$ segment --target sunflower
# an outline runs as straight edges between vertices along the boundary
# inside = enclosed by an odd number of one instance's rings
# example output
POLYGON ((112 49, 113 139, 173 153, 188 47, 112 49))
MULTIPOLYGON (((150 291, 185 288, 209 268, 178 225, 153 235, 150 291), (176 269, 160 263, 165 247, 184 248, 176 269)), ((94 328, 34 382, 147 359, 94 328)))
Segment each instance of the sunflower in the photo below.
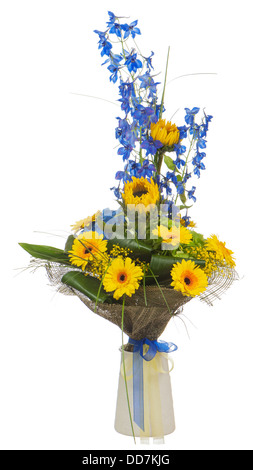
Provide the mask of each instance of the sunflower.
POLYGON ((215 252, 216 258, 217 260, 221 261, 225 261, 227 265, 229 265, 232 269, 235 265, 235 261, 233 256, 233 251, 229 250, 225 245, 225 242, 220 242, 216 235, 211 235, 211 237, 207 238, 206 242, 206 246, 207 250, 209 250, 215 252))
POLYGON ((103 239, 103 235, 100 235, 96 232, 90 232, 92 231, 81 234, 75 238, 72 248, 69 252, 70 262, 75 265, 81 267, 83 271, 89 261, 97 260, 102 258, 107 249, 107 241, 103 239))
POLYGON ((92 223, 96 221, 96 219, 101 213, 101 211, 97 211, 96 213, 91 216, 89 216, 84 219, 82 219, 78 221, 73 225, 71 225, 71 230, 75 232, 75 233, 82 229, 86 227, 89 227, 92 223))
POLYGON ((171 146, 178 143, 180 135, 180 132, 175 124, 171 124, 171 122, 166 123, 164 119, 159 119, 157 123, 151 123, 150 130, 151 128, 151 136, 154 140, 158 140, 159 141, 163 144, 169 146, 171 146))
POLYGON ((182 262, 179 262, 173 265, 171 272, 171 274, 173 281, 171 284, 176 291, 181 291, 183 295, 193 297, 198 295, 203 292, 206 288, 208 284, 207 277, 203 270, 196 265, 194 261, 188 260, 187 261, 183 259, 182 262))
POLYGON ((114 259, 108 269, 104 277, 103 284, 104 287, 107 292, 114 292, 113 297, 117 300, 123 295, 125 294, 131 297, 139 287, 139 281, 143 278, 143 273, 140 267, 135 265, 135 263, 128 256, 125 260, 121 257, 117 257, 119 258, 114 259))
POLYGON ((140 178, 132 177, 132 181, 126 183, 124 187, 124 191, 122 195, 124 201, 126 205, 129 204, 135 204, 133 205, 143 204, 147 209, 150 204, 155 204, 159 201, 160 197, 159 189, 157 184, 153 180, 149 181, 143 177, 140 178))
POLYGON ((154 234, 163 239, 163 243, 167 243, 173 245, 171 246, 175 246, 181 243, 182 244, 189 244, 192 239, 192 235, 190 231, 186 228, 182 226, 178 227, 174 226, 173 228, 169 229, 166 227, 162 225, 158 226, 156 226, 158 227, 151 232, 154 234))

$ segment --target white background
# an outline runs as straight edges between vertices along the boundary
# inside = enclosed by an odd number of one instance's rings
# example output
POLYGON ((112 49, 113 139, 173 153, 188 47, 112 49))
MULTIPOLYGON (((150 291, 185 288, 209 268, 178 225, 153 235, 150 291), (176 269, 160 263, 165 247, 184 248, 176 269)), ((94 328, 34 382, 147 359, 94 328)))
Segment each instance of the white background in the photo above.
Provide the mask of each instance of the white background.
MULTIPOLYGON (((76 298, 59 295, 49 286, 43 270, 33 274, 20 270, 29 264, 29 257, 17 244, 23 242, 53 245, 62 248, 71 223, 107 206, 113 207, 113 195, 109 188, 114 185, 114 173, 123 166, 115 148, 114 129, 121 111, 117 106, 118 88, 109 82, 109 74, 97 49, 97 39, 93 29, 105 30, 108 9, 120 16, 130 16, 132 21, 138 18, 142 36, 137 42, 146 57, 153 49, 155 70, 162 82, 167 49, 170 44, 169 80, 184 74, 211 72, 218 75, 196 75, 171 81, 167 88, 165 102, 169 117, 179 108, 199 106, 214 116, 208 137, 206 170, 197 182, 196 201, 191 217, 197 222, 198 230, 206 236, 214 232, 235 252, 240 279, 212 308, 193 299, 184 309, 183 323, 179 318, 169 325, 161 338, 178 344, 178 351, 174 354, 175 368, 171 374, 176 422, 176 430, 161 449, 252 449, 253 391, 252 366, 252 336, 253 324, 251 276, 252 228, 251 186, 252 176, 252 73, 251 68, 252 42, 250 1, 197 1, 102 1, 66 0, 1 1, 0 17, 1 69, 0 81, 1 185, 1 313, 0 336, 0 449, 134 449, 133 439, 118 434, 113 430, 120 356, 121 332, 117 327, 93 314, 76 298), (115 103, 85 97, 76 94, 86 94, 103 98, 115 103)), ((155 449, 137 444, 136 449, 155 449)))

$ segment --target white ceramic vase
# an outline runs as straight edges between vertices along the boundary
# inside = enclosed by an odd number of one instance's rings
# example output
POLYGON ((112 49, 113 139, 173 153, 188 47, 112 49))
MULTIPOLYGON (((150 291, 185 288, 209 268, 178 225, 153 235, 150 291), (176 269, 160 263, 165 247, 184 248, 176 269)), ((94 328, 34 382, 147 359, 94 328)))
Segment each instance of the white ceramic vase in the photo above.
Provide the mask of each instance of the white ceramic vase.
MULTIPOLYGON (((162 353, 157 353, 155 357, 150 361, 143 360, 143 384, 144 418, 144 431, 133 420, 134 415, 133 402, 133 355, 138 353, 124 351, 124 356, 126 380, 134 433, 135 437, 147 437, 160 438, 171 433, 175 430, 175 424, 173 404, 168 357, 168 354, 162 353)), ((131 436, 133 435, 130 418, 124 376, 123 355, 121 350, 121 361, 119 377, 115 422, 115 430, 121 434, 131 436)))

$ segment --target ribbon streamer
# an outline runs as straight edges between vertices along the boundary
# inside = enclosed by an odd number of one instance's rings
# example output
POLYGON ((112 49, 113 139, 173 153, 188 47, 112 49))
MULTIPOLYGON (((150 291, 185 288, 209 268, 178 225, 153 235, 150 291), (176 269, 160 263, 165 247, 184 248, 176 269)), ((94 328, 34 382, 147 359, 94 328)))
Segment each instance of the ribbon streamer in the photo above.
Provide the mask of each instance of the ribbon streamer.
MULTIPOLYGON (((145 381, 143 375, 143 360, 148 361, 152 361, 155 357, 157 353, 169 353, 177 350, 177 346, 173 343, 169 343, 164 341, 152 341, 147 338, 144 338, 140 340, 135 340, 129 337, 129 343, 133 345, 133 413, 133 417, 134 421, 144 433, 145 432, 144 407, 144 396, 147 395, 148 390, 144 390, 144 385, 145 381)), ((157 401, 159 398, 157 395, 157 401)))

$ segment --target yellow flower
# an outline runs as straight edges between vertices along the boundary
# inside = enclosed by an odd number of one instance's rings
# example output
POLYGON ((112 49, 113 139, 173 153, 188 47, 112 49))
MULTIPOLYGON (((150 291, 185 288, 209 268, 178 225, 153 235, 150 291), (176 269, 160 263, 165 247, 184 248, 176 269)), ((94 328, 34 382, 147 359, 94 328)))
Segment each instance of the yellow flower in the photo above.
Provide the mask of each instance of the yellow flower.
POLYGON ((205 265, 201 268, 205 273, 209 278, 215 270, 217 272, 219 271, 220 274, 222 274, 222 271, 217 263, 217 261, 214 253, 210 251, 209 252, 205 246, 190 246, 185 249, 186 253, 188 253, 189 257, 192 258, 199 259, 205 261, 205 265))
POLYGON ((79 235, 74 241, 72 248, 69 252, 70 262, 75 265, 81 267, 83 271, 87 265, 89 261, 97 260, 102 258, 104 253, 107 249, 107 241, 103 239, 103 235, 98 235, 98 233, 89 231, 79 235))
POLYGON ((230 250, 226 248, 225 243, 219 241, 216 235, 211 235, 211 237, 207 238, 206 242, 206 246, 207 250, 214 251, 216 255, 216 259, 220 261, 225 261, 230 267, 234 267, 235 265, 235 261, 233 256, 233 251, 230 250))
POLYGON ((124 191, 122 196, 126 205, 131 204, 137 205, 138 204, 143 204, 147 209, 150 204, 155 204, 159 201, 160 197, 159 189, 157 184, 153 180, 149 181, 143 177, 139 178, 133 177, 131 181, 126 183, 124 187, 124 191))
POLYGON ((94 222, 96 221, 96 217, 98 217, 101 213, 101 211, 97 211, 96 213, 91 216, 86 217, 85 219, 80 219, 82 220, 78 221, 73 225, 70 226, 73 228, 71 228, 75 233, 79 231, 79 230, 89 226, 90 225, 94 222))
POLYGON ((103 282, 103 286, 107 292, 114 292, 113 297, 117 300, 123 295, 125 294, 131 297, 139 287, 139 281, 143 278, 143 273, 140 267, 135 265, 135 263, 128 257, 124 260, 121 256, 113 260, 106 273, 103 282))
POLYGON ((175 246, 181 243, 182 244, 189 244, 192 239, 192 235, 190 231, 186 228, 182 226, 178 227, 174 226, 173 228, 169 229, 162 225, 160 226, 156 226, 158 227, 151 232, 154 234, 163 239, 163 243, 167 243, 173 245, 171 246, 175 246))
POLYGON ((180 132, 175 124, 171 124, 171 122, 166 123, 164 119, 159 119, 157 123, 151 123, 150 130, 151 128, 151 135, 154 140, 158 140, 159 141, 163 144, 169 146, 171 146, 178 143, 180 134, 180 132))
POLYGON ((206 288, 208 284, 207 277, 203 270, 196 265, 194 261, 188 260, 186 262, 183 258, 182 262, 179 262, 173 265, 171 272, 171 274, 173 281, 171 284, 176 291, 181 291, 183 295, 193 297, 198 295, 203 292, 206 288))
MULTIPOLYGON (((196 227, 196 223, 192 221, 191 220, 187 226, 188 227, 192 227, 192 228, 196 227)), ((180 219, 180 224, 183 226, 185 226, 185 219, 182 218, 181 215, 179 215, 180 219)))

